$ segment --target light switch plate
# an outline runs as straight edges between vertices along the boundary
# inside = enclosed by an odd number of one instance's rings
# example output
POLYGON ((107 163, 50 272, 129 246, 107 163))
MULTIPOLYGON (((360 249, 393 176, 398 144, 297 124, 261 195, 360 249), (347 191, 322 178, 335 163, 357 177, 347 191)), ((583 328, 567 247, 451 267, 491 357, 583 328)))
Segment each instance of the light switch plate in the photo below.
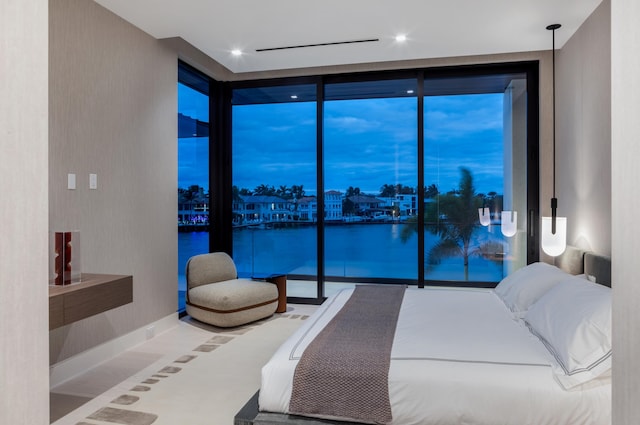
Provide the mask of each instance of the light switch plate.
POLYGON ((69 172, 68 177, 67 186, 69 190, 75 190, 76 188, 76 174, 70 173, 69 172))
POLYGON ((97 189, 97 174, 89 174, 89 188, 92 189, 97 189))

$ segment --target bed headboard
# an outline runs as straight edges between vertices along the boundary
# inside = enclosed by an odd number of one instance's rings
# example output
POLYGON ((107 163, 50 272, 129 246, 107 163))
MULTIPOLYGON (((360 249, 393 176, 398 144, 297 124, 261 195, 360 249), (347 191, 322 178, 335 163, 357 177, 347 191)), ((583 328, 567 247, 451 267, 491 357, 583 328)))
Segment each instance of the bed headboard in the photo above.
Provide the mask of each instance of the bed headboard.
POLYGON ((596 283, 598 283, 610 287, 612 286, 611 277, 611 261, 610 257, 598 255, 591 252, 585 252, 584 259, 584 273, 589 276, 594 276, 596 283))
POLYGON ((559 256, 554 258, 554 265, 571 274, 585 274, 597 283, 611 288, 611 261, 610 257, 599 255, 589 251, 582 250, 573 246, 567 246, 565 252, 559 256))

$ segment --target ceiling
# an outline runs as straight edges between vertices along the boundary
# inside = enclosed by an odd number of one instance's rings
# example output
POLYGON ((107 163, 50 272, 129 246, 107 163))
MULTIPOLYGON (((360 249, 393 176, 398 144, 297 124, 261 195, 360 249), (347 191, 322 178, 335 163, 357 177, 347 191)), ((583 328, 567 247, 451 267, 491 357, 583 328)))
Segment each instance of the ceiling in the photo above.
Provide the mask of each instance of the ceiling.
POLYGON ((556 49, 561 47, 603 0, 325 0, 313 2, 298 0, 94 0, 157 39, 180 37, 235 73, 390 61, 546 50, 551 48, 552 37, 546 26, 553 23, 561 23, 563 27, 556 31, 556 49), (262 51, 258 50, 319 44, 325 45, 262 51), (399 34, 406 35, 407 41, 397 42, 394 37, 399 34), (363 40, 378 40, 344 44, 327 44, 363 40), (236 48, 243 52, 239 57, 231 53, 236 48))

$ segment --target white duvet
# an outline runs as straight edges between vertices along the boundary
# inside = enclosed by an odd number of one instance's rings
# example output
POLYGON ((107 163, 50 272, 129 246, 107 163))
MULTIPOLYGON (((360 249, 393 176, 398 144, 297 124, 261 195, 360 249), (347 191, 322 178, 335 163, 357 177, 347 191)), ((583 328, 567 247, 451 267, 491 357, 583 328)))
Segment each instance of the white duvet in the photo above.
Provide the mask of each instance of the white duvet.
MULTIPOLYGON (((570 391, 564 390, 554 378, 552 370, 555 361, 544 346, 520 321, 516 320, 492 290, 464 289, 426 289, 408 288, 405 294, 394 339, 389 376, 389 391, 394 425, 467 425, 609 425, 611 421, 611 385, 609 376, 600 378, 570 391)), ((287 413, 295 367, 306 346, 351 296, 353 290, 344 290, 327 300, 307 322, 280 347, 262 371, 259 405, 261 411, 287 413)))

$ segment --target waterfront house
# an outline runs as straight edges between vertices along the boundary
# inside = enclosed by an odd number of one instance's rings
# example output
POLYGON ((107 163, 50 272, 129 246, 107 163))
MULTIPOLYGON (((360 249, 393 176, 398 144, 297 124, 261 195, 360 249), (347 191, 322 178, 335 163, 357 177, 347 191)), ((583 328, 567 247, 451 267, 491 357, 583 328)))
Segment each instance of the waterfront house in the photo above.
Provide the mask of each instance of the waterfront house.
MULTIPOLYGON (((392 210, 396 212, 401 220, 414 215, 417 214, 418 196, 417 194, 398 194, 392 197, 380 197, 378 198, 384 201, 384 207, 392 210)), ((425 199, 425 203, 430 200, 425 199)))
POLYGON ((239 195, 240 199, 234 203, 235 208, 233 212, 237 220, 238 224, 252 224, 269 223, 291 221, 292 217, 293 203, 277 196, 257 195, 239 195))
POLYGON ((313 222, 317 221, 317 201, 316 197, 312 196, 305 196, 295 201, 297 208, 296 213, 300 221, 313 222))
POLYGON ((385 203, 384 201, 375 197, 367 195, 354 195, 346 198, 346 199, 353 204, 355 212, 359 215, 365 215, 371 217, 374 211, 380 211, 385 203))
POLYGON ((324 198, 325 214, 325 221, 342 221, 343 216, 342 211, 342 192, 333 190, 325 192, 324 198))
POLYGON ((196 192, 188 190, 178 190, 178 226, 191 225, 209 225, 209 195, 204 193, 203 188, 199 188, 196 192))

